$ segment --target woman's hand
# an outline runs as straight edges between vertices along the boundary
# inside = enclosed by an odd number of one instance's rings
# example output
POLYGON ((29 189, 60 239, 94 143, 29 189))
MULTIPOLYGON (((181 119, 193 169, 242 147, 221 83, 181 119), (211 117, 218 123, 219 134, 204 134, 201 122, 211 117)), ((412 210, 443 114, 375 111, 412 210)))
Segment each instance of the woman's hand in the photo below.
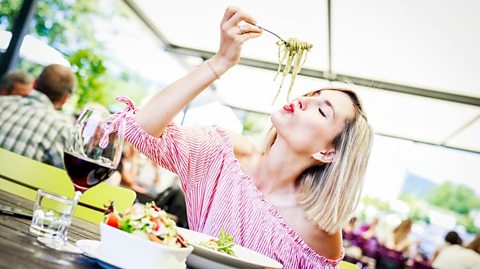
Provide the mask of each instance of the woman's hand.
POLYGON ((219 49, 217 53, 210 61, 215 65, 216 71, 222 74, 231 67, 238 63, 241 52, 241 48, 244 42, 250 39, 255 38, 261 35, 262 31, 259 27, 255 26, 256 22, 252 17, 236 7, 227 7, 220 25, 221 33, 221 40, 219 49))
POLYGON ((220 47, 216 55, 203 64, 199 66, 182 78, 174 82, 158 93, 141 109, 137 113, 136 119, 139 126, 149 134, 158 138, 163 133, 166 127, 180 111, 205 89, 215 80, 238 62, 240 58, 242 44, 247 40, 257 37, 261 35, 261 29, 255 26, 255 20, 245 13, 237 8, 229 7, 225 12, 224 16, 221 23, 221 38, 220 47))

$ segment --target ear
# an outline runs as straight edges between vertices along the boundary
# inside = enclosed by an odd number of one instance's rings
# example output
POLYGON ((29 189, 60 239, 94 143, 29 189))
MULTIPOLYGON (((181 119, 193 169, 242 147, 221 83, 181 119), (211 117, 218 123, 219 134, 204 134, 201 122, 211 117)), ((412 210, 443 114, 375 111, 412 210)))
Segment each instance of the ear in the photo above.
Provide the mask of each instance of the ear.
POLYGON ((61 109, 66 102, 67 102, 71 95, 72 94, 68 93, 64 95, 59 101, 54 104, 54 108, 58 110, 62 110, 61 109))
POLYGON ((324 163, 330 163, 334 161, 335 159, 335 154, 336 156, 335 150, 330 150, 328 151, 317 152, 313 154, 312 153, 312 157, 317 160, 324 163))

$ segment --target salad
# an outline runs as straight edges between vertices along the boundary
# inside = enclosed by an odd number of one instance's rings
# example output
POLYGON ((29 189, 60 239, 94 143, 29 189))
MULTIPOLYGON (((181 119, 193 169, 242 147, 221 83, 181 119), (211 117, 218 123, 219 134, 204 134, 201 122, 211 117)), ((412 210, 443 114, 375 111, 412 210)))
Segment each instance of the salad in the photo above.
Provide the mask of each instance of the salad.
POLYGON ((227 233, 222 229, 221 229, 218 236, 218 240, 217 240, 213 238, 207 241, 198 244, 209 249, 228 254, 228 255, 235 256, 235 254, 233 250, 234 242, 233 240, 233 236, 227 233))
POLYGON ((108 225, 124 231, 133 235, 139 237, 164 245, 172 247, 186 247, 189 245, 181 235, 177 233, 176 224, 168 215, 165 211, 157 207, 153 201, 144 205, 137 204, 127 210, 123 213, 117 213, 112 202, 105 213, 105 223, 108 225))

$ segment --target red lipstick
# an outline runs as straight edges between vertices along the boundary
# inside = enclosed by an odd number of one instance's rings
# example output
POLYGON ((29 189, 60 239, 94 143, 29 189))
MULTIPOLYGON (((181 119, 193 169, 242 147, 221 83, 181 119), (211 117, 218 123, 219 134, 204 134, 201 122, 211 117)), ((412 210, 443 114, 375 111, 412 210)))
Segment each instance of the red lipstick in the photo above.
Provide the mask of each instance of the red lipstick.
POLYGON ((288 112, 293 113, 295 109, 295 107, 293 103, 288 104, 284 105, 283 109, 288 112))

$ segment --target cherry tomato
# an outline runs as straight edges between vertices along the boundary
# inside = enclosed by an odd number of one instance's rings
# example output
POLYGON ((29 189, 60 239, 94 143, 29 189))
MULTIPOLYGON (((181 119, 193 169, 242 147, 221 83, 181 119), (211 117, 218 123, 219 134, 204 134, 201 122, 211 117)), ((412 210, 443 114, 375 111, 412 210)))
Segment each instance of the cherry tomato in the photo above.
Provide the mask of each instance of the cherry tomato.
POLYGON ((119 227, 119 218, 116 214, 112 213, 110 213, 106 216, 106 220, 105 223, 110 226, 114 227, 118 229, 119 227))

